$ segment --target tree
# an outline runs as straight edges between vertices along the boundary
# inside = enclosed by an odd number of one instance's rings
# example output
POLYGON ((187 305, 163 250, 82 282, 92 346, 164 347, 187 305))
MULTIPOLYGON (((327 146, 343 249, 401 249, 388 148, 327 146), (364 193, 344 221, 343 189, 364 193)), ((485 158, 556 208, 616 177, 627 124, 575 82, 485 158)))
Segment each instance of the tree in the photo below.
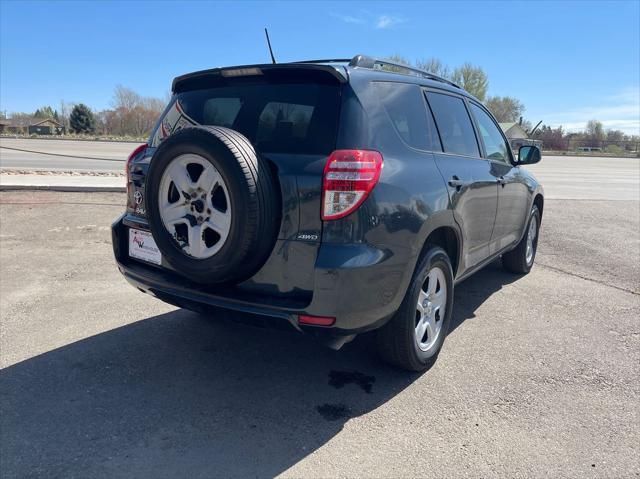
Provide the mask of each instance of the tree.
POLYGON ((607 141, 616 142, 620 142, 625 140, 625 135, 623 131, 619 130, 607 130, 606 135, 606 139, 607 141))
MULTIPOLYGON (((466 63, 459 67, 451 71, 447 65, 437 58, 429 58, 424 60, 420 60, 415 63, 416 67, 444 78, 452 81, 457 84, 480 100, 484 102, 488 88, 488 77, 482 68, 466 63)), ((395 54, 385 59, 393 62, 411 66, 411 62, 401 55, 395 54)), ((396 72, 404 72, 403 68, 383 65, 381 69, 396 72)))
POLYGON ((58 112, 55 110, 50 106, 45 106, 41 108, 36 110, 33 116, 36 118, 52 118, 56 120, 58 120, 58 112))
POLYGON ((455 69, 451 77, 452 81, 456 83, 464 89, 476 97, 479 101, 484 101, 488 88, 488 79, 486 73, 479 67, 477 67, 469 63, 466 63, 455 69))
POLYGON ((84 104, 81 103, 73 107, 70 116, 70 126, 72 131, 76 133, 93 133, 95 130, 95 119, 91 110, 84 104))
POLYGON ((485 105, 494 115, 499 122, 517 122, 524 112, 526 107, 521 102, 515 98, 507 96, 503 97, 497 96, 492 96, 487 98, 485 105))
POLYGON ((446 79, 451 79, 451 71, 449 67, 440 60, 436 58, 429 58, 425 60, 420 60, 415 63, 417 67, 435 75, 439 76, 446 79))
POLYGON ((98 114, 98 122, 99 130, 109 134, 113 134, 121 136, 129 136, 140 137, 146 135, 150 132, 158 118, 164 109, 165 102, 157 98, 149 97, 143 97, 134 91, 121 85, 115 87, 112 105, 112 109, 103 111, 98 114))
POLYGON ((601 142, 605 139, 605 134, 604 130, 603 125, 600 121, 594 120, 588 120, 584 134, 586 142, 586 146, 600 146, 601 142))
POLYGON ((554 129, 547 125, 543 125, 538 129, 537 129, 533 136, 536 139, 542 140, 544 148, 548 150, 566 150, 568 147, 568 141, 561 126, 554 129))
MULTIPOLYGON (((395 54, 385 58, 385 60, 396 63, 406 65, 410 67, 411 66, 411 62, 405 58, 397 54, 395 54)), ((381 69, 388 71, 403 73, 407 71, 401 68, 389 65, 381 65, 381 69)))

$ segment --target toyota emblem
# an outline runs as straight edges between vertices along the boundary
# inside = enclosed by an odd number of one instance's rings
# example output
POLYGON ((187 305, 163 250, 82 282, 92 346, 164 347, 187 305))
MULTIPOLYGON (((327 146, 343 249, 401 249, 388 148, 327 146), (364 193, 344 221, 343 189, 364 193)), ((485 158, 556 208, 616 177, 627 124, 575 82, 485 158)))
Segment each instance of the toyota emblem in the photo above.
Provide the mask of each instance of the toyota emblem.
POLYGON ((142 203, 143 198, 142 193, 138 190, 136 190, 134 194, 134 199, 136 204, 139 205, 142 203))

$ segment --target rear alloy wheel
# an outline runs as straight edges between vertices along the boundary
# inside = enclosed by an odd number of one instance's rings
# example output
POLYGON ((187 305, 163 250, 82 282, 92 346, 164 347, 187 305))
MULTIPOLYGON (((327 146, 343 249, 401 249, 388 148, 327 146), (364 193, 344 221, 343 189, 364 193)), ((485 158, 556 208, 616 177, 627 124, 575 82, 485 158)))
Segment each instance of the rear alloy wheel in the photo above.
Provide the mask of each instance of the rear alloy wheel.
POLYGON ((429 368, 434 364, 441 349, 446 336, 451 318, 453 301, 453 271, 447 254, 441 247, 431 246, 419 261, 404 299, 398 311, 384 326, 377 331, 378 348, 381 355, 386 361, 403 369, 414 371, 421 371, 429 368))
POLYGON ((429 272, 425 281, 419 292, 416 310, 416 318, 415 337, 418 347, 428 355, 437 343, 442 329, 443 320, 446 312, 447 290, 445 275, 441 268, 434 266, 429 272))
POLYGON ((206 259, 216 254, 228 238, 231 226, 231 207, 227 186, 217 169, 207 159, 195 154, 184 154, 172 160, 164 172, 160 183, 158 203, 161 217, 164 226, 180 245, 185 253, 196 259, 206 259))

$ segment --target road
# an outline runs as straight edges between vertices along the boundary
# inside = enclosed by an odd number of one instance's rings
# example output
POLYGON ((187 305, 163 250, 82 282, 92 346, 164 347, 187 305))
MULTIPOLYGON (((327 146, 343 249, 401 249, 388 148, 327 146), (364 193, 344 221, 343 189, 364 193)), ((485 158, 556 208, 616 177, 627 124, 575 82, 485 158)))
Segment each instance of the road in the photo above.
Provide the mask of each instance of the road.
POLYGON ((361 336, 336 353, 296 334, 262 330, 226 321, 233 313, 207 317, 168 306, 130 287, 117 272, 111 254, 109 224, 122 210, 125 195, 36 192, 0 192, 0 311, 0 467, 3 477, 380 477, 637 477, 640 472, 640 417, 637 410, 640 402, 640 201, 546 200, 538 257, 531 273, 523 277, 506 274, 497 262, 456 287, 453 325, 436 366, 424 374, 407 374, 388 367, 376 358, 370 335, 361 336))
MULTIPOLYGON (((640 158, 611 158, 556 156, 545 156, 541 163, 529 167, 544 185, 547 197, 551 199, 591 199, 596 198, 616 200, 640 200, 640 158)), ((113 161, 59 157, 20 152, 0 148, 0 167, 9 168, 114 171, 121 172, 127 156, 135 148, 136 144, 130 143, 53 140, 34 140, 1 138, 0 146, 84 157, 108 158, 122 160, 113 161)))
POLYGON ((20 139, 0 138, 0 167, 7 168, 59 170, 114 171, 121 172, 124 168, 124 163, 129 155, 136 147, 138 143, 118 142, 61 140, 20 139), (57 155, 71 155, 75 157, 47 155, 11 150, 16 149, 50 153, 57 155), (103 158, 101 159, 86 159, 89 158, 103 158))

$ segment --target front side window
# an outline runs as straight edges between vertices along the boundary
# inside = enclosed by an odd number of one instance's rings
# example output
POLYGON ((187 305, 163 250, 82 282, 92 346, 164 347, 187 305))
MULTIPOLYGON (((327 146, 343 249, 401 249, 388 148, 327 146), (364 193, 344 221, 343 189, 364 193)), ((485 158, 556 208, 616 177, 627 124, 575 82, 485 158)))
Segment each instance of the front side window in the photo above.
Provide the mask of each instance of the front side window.
POLYGON ((427 92, 426 96, 433 112, 443 146, 445 152, 455 154, 479 157, 480 155, 477 142, 470 117, 462 99, 450 95, 431 92, 427 92))
POLYGON ((488 159, 505 162, 509 163, 510 157, 508 147, 503 137, 495 123, 490 117, 482 108, 471 102, 471 109, 476 119, 480 133, 482 137, 486 152, 486 156, 488 159))

